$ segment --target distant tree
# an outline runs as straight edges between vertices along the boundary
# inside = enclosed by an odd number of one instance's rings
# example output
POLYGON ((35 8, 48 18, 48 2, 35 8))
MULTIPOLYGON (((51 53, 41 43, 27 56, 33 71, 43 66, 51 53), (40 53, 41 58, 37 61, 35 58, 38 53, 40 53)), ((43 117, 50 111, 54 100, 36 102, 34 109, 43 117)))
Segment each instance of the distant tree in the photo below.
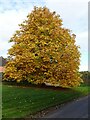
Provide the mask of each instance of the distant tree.
POLYGON ((85 84, 86 84, 90 85, 90 72, 88 71, 82 71, 79 73, 83 76, 81 78, 83 79, 84 83, 85 84))
POLYGON ((9 56, 10 54, 10 59, 7 64, 5 69, 5 73, 4 75, 5 79, 13 79, 19 82, 23 80, 27 80, 29 82, 36 84, 40 84, 44 83, 47 84, 47 83, 54 86, 70 87, 74 86, 78 86, 83 81, 80 77, 80 73, 78 72, 80 63, 80 53, 78 49, 79 48, 75 43, 75 39, 76 35, 72 34, 70 30, 62 27, 62 20, 58 14, 57 16, 55 12, 50 12, 49 8, 43 7, 44 8, 38 7, 34 7, 34 9, 29 15, 28 13, 27 19, 21 24, 20 25, 20 29, 16 31, 16 32, 10 40, 10 42, 14 42, 14 44, 8 51, 9 56))

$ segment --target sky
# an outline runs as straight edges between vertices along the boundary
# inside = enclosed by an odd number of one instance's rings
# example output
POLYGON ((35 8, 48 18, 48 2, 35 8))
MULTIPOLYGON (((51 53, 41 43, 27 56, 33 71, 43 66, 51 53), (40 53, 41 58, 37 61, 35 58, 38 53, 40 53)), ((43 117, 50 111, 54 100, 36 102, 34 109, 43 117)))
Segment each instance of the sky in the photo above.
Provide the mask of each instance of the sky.
POLYGON ((27 15, 33 10, 33 6, 41 7, 45 6, 49 8, 51 12, 52 11, 56 11, 57 14, 59 14, 63 21, 63 27, 67 28, 73 31, 71 32, 75 34, 76 34, 76 45, 79 45, 80 47, 81 57, 80 71, 87 71, 88 69, 88 0, 0 0, 0 36, 0 56, 7 57, 7 54, 8 50, 12 45, 13 44, 8 42, 12 36, 15 32, 15 31, 19 29, 19 28, 18 24, 22 23, 26 18, 27 15))

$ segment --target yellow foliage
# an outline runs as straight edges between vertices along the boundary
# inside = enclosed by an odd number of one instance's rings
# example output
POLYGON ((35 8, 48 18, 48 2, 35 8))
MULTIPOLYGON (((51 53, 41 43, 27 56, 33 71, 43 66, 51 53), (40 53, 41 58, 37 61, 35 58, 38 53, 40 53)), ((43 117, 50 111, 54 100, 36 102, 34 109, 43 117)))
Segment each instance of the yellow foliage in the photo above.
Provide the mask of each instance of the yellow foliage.
POLYGON ((37 84, 41 84, 43 83, 52 85, 57 86, 67 87, 78 86, 82 81, 79 72, 80 58, 79 45, 78 47, 75 43, 75 37, 76 37, 73 33, 71 36, 71 31, 68 29, 62 27, 62 20, 59 15, 58 15, 54 12, 50 12, 48 8, 44 7, 43 8, 39 7, 34 7, 34 9, 29 15, 28 13, 27 19, 23 23, 19 25, 20 29, 13 35, 10 41, 10 42, 14 42, 14 44, 8 51, 8 53, 12 59, 13 60, 8 61, 8 62, 5 68, 5 76, 4 74, 5 79, 13 79, 19 82, 23 80, 26 80, 32 83, 37 84))

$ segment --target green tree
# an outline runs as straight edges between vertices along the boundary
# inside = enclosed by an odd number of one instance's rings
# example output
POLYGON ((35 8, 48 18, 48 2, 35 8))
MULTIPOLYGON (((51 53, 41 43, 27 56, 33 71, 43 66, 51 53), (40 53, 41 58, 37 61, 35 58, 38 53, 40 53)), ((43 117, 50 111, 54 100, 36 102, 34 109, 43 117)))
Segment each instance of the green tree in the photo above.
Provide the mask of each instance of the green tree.
POLYGON ((82 71, 79 73, 83 76, 81 76, 82 80, 83 78, 84 84, 90 85, 90 72, 88 71, 82 71))
POLYGON ((78 71, 79 70, 80 60, 80 53, 78 49, 79 48, 75 43, 75 37, 77 37, 73 34, 71 34, 71 31, 62 27, 62 20, 59 15, 58 15, 54 12, 50 12, 49 8, 43 7, 44 8, 38 7, 34 7, 34 9, 29 15, 28 13, 27 19, 21 24, 20 25, 20 29, 15 32, 15 33, 10 40, 10 42, 14 42, 14 44, 8 51, 8 53, 11 59, 8 62, 6 66, 5 71, 4 77, 7 79, 13 79, 19 82, 23 80, 27 80, 29 82, 36 84, 48 83, 54 86, 70 87, 79 85, 83 81, 82 80, 78 71))

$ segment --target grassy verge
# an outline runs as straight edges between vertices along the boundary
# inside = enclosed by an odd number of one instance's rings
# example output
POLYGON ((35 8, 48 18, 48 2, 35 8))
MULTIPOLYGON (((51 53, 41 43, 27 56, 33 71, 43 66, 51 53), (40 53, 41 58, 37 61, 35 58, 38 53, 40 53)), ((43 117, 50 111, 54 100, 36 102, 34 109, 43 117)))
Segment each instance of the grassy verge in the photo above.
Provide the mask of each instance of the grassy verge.
POLYGON ((3 118, 19 118, 28 116, 28 115, 37 113, 37 112, 45 109, 56 105, 61 104, 74 99, 83 96, 88 95, 89 92, 90 94, 90 86, 81 86, 76 88, 70 89, 52 89, 44 88, 28 87, 13 86, 7 85, 3 85, 2 88, 2 95, 3 93, 2 102, 3 103, 2 105, 3 109, 2 110, 3 118))

